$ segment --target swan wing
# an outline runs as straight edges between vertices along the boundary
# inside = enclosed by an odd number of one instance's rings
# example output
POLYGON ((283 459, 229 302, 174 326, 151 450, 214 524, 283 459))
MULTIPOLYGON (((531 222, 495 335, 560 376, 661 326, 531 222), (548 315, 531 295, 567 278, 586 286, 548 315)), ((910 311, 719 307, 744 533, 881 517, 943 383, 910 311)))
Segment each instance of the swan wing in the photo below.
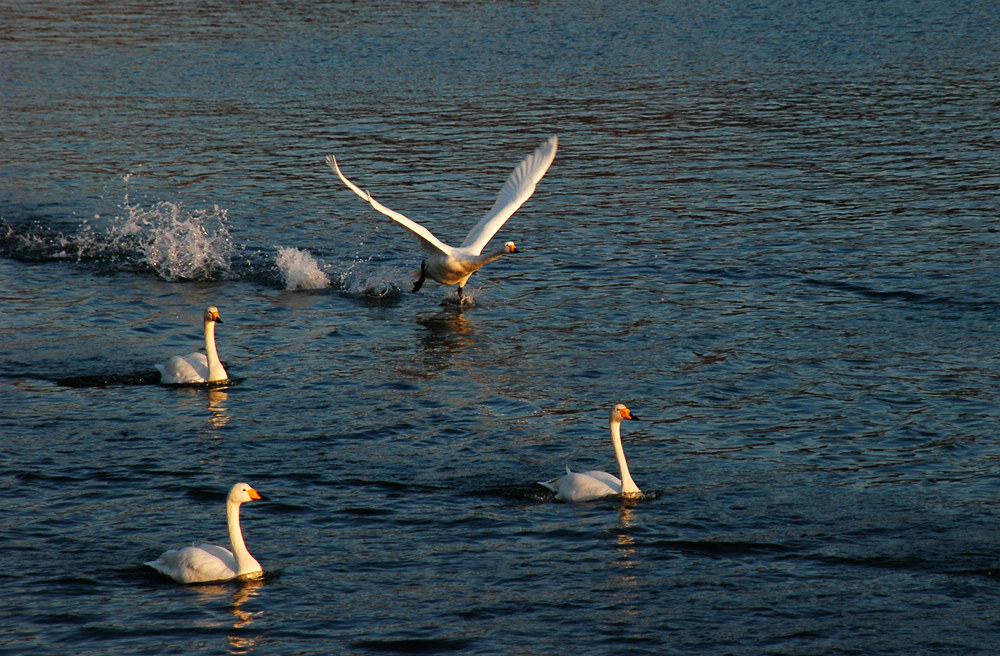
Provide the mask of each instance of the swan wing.
POLYGON ((217 545, 204 544, 196 546, 191 546, 166 551, 157 559, 145 564, 180 583, 201 583, 230 580, 236 577, 236 563, 233 554, 227 549, 217 545))
POLYGON ((543 486, 553 492, 558 492, 558 484, 561 477, 557 477, 548 481, 537 481, 538 484, 543 486))
POLYGON ((592 471, 583 472, 582 475, 588 476, 601 482, 611 488, 614 489, 616 494, 621 492, 622 485, 621 480, 617 477, 607 472, 595 470, 590 470, 592 471))
POLYGON ((168 384, 178 384, 204 382, 208 379, 209 372, 207 356, 201 353, 195 352, 181 356, 174 356, 164 365, 155 365, 161 375, 161 383, 168 384))
POLYGON ((567 464, 566 467, 566 476, 562 476, 554 478, 548 481, 537 481, 537 483, 547 488, 553 492, 558 492, 560 482, 569 475, 572 475, 573 473, 567 464))
POLYGON ((462 245, 462 249, 467 249, 478 255, 508 219, 533 193, 538 182, 544 175, 554 159, 557 147, 557 137, 553 136, 548 139, 514 169, 500 191, 492 208, 470 231, 462 245))
POLYGON ((541 482, 542 485, 555 492, 556 499, 567 502, 584 502, 618 494, 621 488, 620 484, 616 488, 603 478, 595 477, 590 474, 601 474, 610 475, 603 472, 569 472, 567 474, 547 482, 541 482))
POLYGON ((402 214, 386 207, 377 201, 367 192, 363 190, 346 178, 340 169, 333 155, 327 157, 326 161, 348 188, 361 198, 365 200, 377 211, 389 217, 412 232, 420 241, 422 247, 430 254, 439 253, 448 254, 452 249, 436 238, 429 230, 402 214))

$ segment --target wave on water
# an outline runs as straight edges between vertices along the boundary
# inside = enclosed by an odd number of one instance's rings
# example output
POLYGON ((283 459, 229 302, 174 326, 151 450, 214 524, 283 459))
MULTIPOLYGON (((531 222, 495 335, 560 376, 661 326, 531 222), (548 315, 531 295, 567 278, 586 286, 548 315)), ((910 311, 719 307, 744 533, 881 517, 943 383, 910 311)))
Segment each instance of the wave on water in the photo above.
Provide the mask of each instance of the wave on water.
POLYGON ((386 266, 374 267, 364 266, 371 263, 371 258, 354 261, 339 277, 339 286, 349 295, 366 299, 383 301, 400 299, 402 295, 402 284, 398 282, 399 274, 397 268, 386 266))
POLYGON ((978 311, 983 310, 996 312, 997 302, 990 297, 983 298, 974 291, 963 290, 964 294, 960 296, 944 295, 938 295, 901 289, 879 289, 875 287, 850 281, 810 278, 804 278, 804 284, 828 289, 855 295, 877 302, 896 302, 919 305, 942 306, 959 308, 965 310, 978 311))

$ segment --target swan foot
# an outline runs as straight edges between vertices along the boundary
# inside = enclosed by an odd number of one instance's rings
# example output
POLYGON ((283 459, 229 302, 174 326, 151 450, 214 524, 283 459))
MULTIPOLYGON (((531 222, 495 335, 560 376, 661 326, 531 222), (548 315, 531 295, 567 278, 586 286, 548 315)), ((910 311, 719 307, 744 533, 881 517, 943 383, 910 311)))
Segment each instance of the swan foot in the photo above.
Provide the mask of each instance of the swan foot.
POLYGON ((418 279, 414 284, 412 290, 415 293, 419 291, 423 285, 426 279, 425 271, 426 267, 426 260, 421 262, 420 275, 418 279))
POLYGON ((445 301, 453 304, 460 308, 473 306, 475 302, 474 296, 465 296, 463 292, 464 288, 462 287, 456 287, 456 296, 452 297, 449 296, 445 298, 445 301))

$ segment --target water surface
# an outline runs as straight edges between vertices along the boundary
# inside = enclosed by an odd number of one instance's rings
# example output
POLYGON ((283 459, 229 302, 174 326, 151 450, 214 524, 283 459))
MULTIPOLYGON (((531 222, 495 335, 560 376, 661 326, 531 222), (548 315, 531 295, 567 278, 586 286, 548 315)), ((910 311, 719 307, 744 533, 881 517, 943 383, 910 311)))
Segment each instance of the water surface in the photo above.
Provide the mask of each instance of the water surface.
POLYGON ((987 3, 784 3, 780 5, 562 2, 170 3, 155 8, 109 2, 0 2, 0 94, 0 390, 2 653, 496 653, 801 654, 990 653, 1000 616, 996 573, 998 317, 998 11, 987 3), (460 243, 518 162, 552 133, 561 139, 555 162, 530 199, 497 235, 523 250, 473 275, 464 309, 446 301, 455 292, 432 283, 410 294, 421 255, 414 239, 346 190, 323 162, 332 153, 352 180, 452 243, 460 243), (270 497, 242 511, 248 546, 268 572, 260 584, 180 587, 141 565, 167 548, 202 540, 225 542, 223 496, 240 479, 270 497), (623 426, 625 449, 643 499, 560 505, 538 484, 565 467, 613 469, 606 413, 618 401, 643 418, 623 426), (216 389, 171 389, 155 384, 153 364, 201 346, 200 316, 208 304, 220 307, 219 350, 236 384, 216 389))

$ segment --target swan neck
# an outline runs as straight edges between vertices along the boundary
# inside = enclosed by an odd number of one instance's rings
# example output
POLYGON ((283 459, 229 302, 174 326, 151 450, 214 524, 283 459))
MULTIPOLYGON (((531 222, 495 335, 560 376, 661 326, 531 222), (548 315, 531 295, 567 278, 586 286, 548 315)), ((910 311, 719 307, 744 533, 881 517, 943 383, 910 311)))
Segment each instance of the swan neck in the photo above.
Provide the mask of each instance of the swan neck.
POLYGON ((215 337, 215 327, 216 323, 213 321, 206 321, 204 326, 205 334, 205 345, 209 372, 208 379, 209 382, 213 381, 228 380, 228 375, 219 358, 216 346, 215 337))
POLYGON ((484 254, 477 256, 476 261, 479 267, 481 267, 499 258, 504 255, 509 254, 505 246, 497 251, 484 254))
POLYGON ((615 457, 619 468, 622 485, 621 493, 624 495, 633 495, 641 493, 639 489, 631 477, 621 441, 620 428, 620 420, 616 421, 613 418, 610 423, 610 430, 615 453, 615 457))
POLYGON ((260 566, 247 549, 243 538, 240 523, 240 504, 232 501, 227 501, 227 518, 230 540, 237 567, 237 577, 260 570, 260 566))

